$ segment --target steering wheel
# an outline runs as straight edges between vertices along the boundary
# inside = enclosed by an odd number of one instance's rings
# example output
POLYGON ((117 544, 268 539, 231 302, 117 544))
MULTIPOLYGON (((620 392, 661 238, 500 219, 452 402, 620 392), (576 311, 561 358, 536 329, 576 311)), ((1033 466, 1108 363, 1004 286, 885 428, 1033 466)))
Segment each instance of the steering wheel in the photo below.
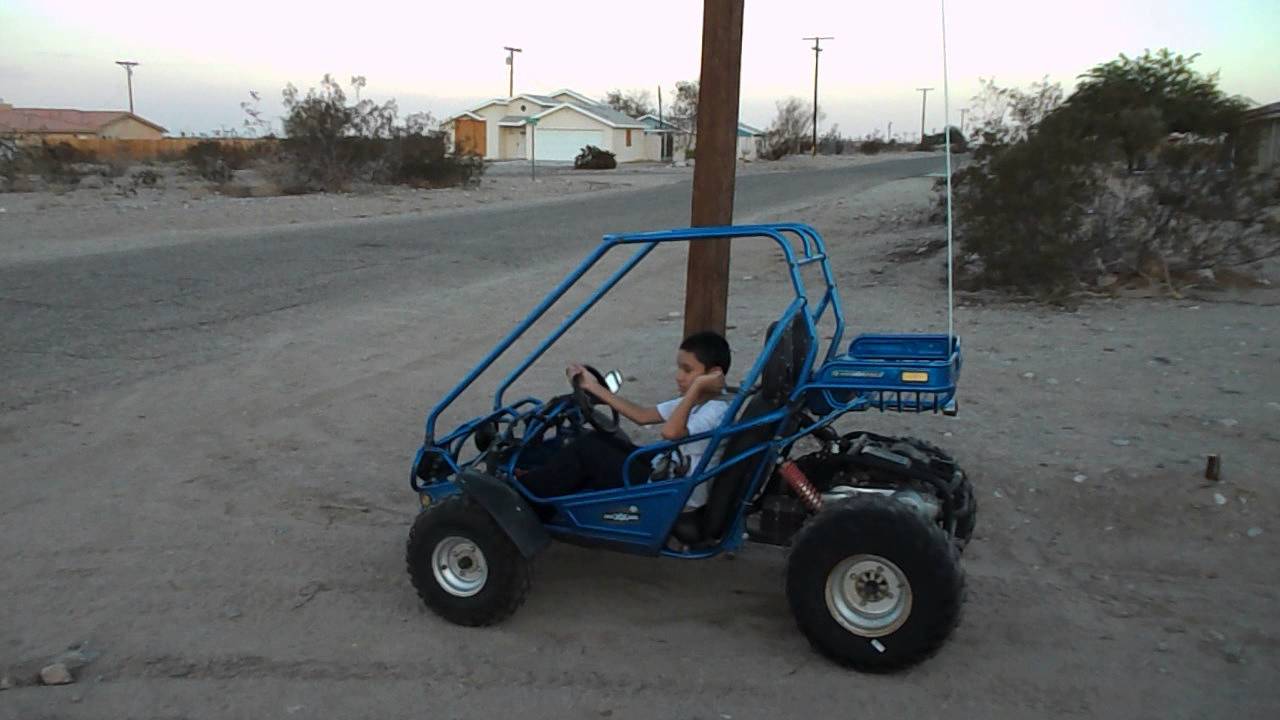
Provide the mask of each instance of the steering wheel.
MULTIPOLYGON (((571 380, 574 399, 584 417, 590 425, 598 431, 605 434, 613 434, 618 431, 620 420, 619 414, 615 408, 609 406, 610 416, 606 418, 602 413, 597 410, 595 406, 605 404, 583 389, 581 382, 581 375, 575 375, 571 380)), ((590 366, 584 366, 585 370, 593 375, 601 386, 605 385, 604 377, 598 370, 590 366)))

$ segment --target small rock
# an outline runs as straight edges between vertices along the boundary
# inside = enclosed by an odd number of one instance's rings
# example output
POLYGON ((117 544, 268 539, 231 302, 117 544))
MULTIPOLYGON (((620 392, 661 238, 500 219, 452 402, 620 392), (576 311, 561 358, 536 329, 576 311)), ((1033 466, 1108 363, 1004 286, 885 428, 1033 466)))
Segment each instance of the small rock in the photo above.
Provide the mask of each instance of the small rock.
POLYGON ((1004 496, 1002 492, 998 489, 997 489, 993 491, 993 496, 996 498, 1003 498, 1004 496))
POLYGON ((242 612, 239 608, 232 606, 228 606, 223 609, 223 616, 228 619, 236 619, 242 616, 242 612))
POLYGON ((74 680, 70 672, 64 664, 60 663, 56 663, 45 667, 40 671, 41 682, 45 685, 59 685, 72 684, 74 680))
POLYGON ((13 688, 15 684, 12 678, 7 675, 3 675, 5 676, 0 676, 0 691, 7 690, 13 688))
POLYGON ((1161 653, 1165 653, 1169 652, 1169 647, 1167 643, 1163 642, 1159 642, 1156 646, 1156 651, 1161 653))
POLYGON ((1111 442, 1114 446, 1121 447, 1128 446, 1132 443, 1130 440, 1123 438, 1113 438, 1111 442))
POLYGON ((1259 527, 1252 527, 1247 530, 1247 536, 1250 538, 1257 538, 1263 534, 1263 530, 1259 527))
POLYGON ((679 318, 682 316, 682 312, 678 311, 672 311, 667 313, 667 317, 673 319, 679 318))
POLYGON ((1058 385, 1059 383, 1058 379, 1054 378, 1048 378, 1046 382, 1050 385, 1058 385))
POLYGON ((1080 484, 1078 483, 1083 483, 1088 479, 1086 475, 1082 474, 1076 474, 1072 479, 1074 483, 1080 484))
POLYGON ((744 281, 751 281, 755 279, 754 276, 750 275, 745 275, 740 278, 744 281))
POLYGON ((1242 645, 1234 643, 1223 648, 1223 655, 1225 660, 1231 664, 1243 664, 1244 660, 1242 645))
POLYGON ((1021 376, 1025 379, 1034 379, 1036 376, 1034 372, 1026 372, 1021 376))
POLYGON ((1222 425, 1229 428, 1239 425, 1239 421, 1233 418, 1224 418, 1218 421, 1222 425))
POLYGON ((1213 496, 1214 503, 1219 506, 1225 505, 1227 503, 1227 499, 1223 494, 1215 492, 1213 496))
POLYGON ((1268 402, 1266 406, 1274 410, 1280 411, 1280 402, 1268 402))

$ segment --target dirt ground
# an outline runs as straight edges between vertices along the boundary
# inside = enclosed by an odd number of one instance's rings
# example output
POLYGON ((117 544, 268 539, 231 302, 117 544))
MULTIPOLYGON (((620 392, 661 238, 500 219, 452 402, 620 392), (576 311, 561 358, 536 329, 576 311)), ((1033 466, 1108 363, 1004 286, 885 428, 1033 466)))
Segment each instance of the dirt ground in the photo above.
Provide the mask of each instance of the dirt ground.
MULTIPOLYGON (((424 412, 528 309, 529 299, 505 294, 515 277, 495 277, 438 301, 424 289, 372 300, 342 316, 315 317, 257 340, 251 353, 122 388, 12 413, 0 424, 0 563, 5 597, 0 662, 15 687, 0 693, 0 718, 392 717, 491 718, 517 711, 528 718, 742 718, 888 716, 1014 718, 1274 718, 1280 708, 1280 531, 1275 467, 1280 466, 1280 291, 1269 289, 1088 300, 1072 311, 963 295, 954 315, 966 358, 958 418, 866 414, 846 418, 839 427, 919 434, 954 452, 976 482, 980 500, 976 538, 964 555, 969 591, 963 624, 937 656, 906 673, 873 677, 838 669, 812 652, 793 625, 782 590, 785 553, 753 545, 735 558, 683 563, 552 547, 537 563, 530 602, 501 627, 479 630, 450 626, 422 609, 403 572, 403 542, 416 505, 406 478, 424 412), (41 665, 83 642, 72 686, 29 685, 41 665), (1222 481, 1202 477, 1207 453, 1222 456, 1222 481)), ((739 221, 797 219, 816 225, 830 245, 851 331, 942 331, 947 316, 942 255, 890 260, 941 235, 940 227, 920 223, 932 183, 923 177, 739 221)), ((521 392, 561 392, 563 363, 580 358, 626 371, 628 397, 658 400, 672 395, 672 357, 679 338, 684 254, 660 251, 529 372, 521 392)), ((738 380, 790 293, 775 251, 762 243, 735 244, 729 319, 738 380)), ((505 366, 499 364, 459 406, 453 420, 479 409, 505 366)), ((533 268, 517 278, 524 287, 549 288, 565 268, 533 268)))
MULTIPOLYGON (((692 179, 693 166, 652 163, 627 163, 614 170, 576 170, 568 163, 541 163, 531 176, 528 162, 490 163, 478 186, 424 190, 400 186, 360 186, 347 193, 318 193, 294 196, 238 197, 218 192, 217 185, 193 175, 184 162, 131 166, 121 178, 82 180, 83 188, 56 188, 38 192, 0 193, 0 225, 8 236, 22 238, 1 248, 2 257, 15 260, 42 259, 77 254, 164 244, 226 232, 291 225, 315 225, 362 218, 445 213, 488 206, 529 206, 556 201, 573 194, 622 192, 692 179), (132 178, 144 169, 158 173, 160 179, 155 186, 138 185, 132 178)), ((792 156, 778 161, 738 162, 739 174, 783 172, 799 168, 827 168, 866 164, 888 157, 924 157, 937 154, 912 152, 890 155, 792 156)), ((232 184, 249 190, 267 181, 255 170, 240 171, 232 184)))

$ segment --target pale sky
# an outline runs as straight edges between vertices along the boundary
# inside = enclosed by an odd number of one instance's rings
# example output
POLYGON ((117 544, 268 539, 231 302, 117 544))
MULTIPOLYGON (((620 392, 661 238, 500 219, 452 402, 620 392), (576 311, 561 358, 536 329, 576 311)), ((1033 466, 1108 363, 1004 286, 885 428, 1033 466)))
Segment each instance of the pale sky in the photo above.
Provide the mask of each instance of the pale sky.
MULTIPOLYGON (((506 95, 505 44, 524 48, 515 66, 517 93, 571 88, 597 99, 611 88, 663 90, 668 103, 674 83, 699 76, 702 4, 693 0, 648 0, 636 3, 571 0, 527 1, 307 3, 229 0, 199 6, 142 0, 124 3, 0 0, 0 98, 15 105, 91 109, 128 108, 125 74, 114 60, 138 60, 134 81, 136 112, 179 134, 240 127, 249 89, 261 92, 268 115, 280 114, 280 91, 286 82, 313 87, 326 71, 345 82, 354 74, 368 77, 363 96, 381 101, 395 96, 404 114, 427 110, 440 119, 487 98, 506 95)), ((950 0, 947 5, 952 117, 955 123, 984 76, 1004 85, 1025 85, 1045 75, 1068 86, 1092 65, 1149 48, 1202 54, 1197 66, 1203 72, 1220 71, 1224 89, 1262 103, 1280 101, 1280 0, 1078 0, 1068 3, 1033 0, 950 0)), ((938 88, 929 95, 927 126, 943 126, 941 27, 937 1, 866 2, 802 0, 746 0, 742 62, 741 120, 763 128, 773 119, 775 101, 793 95, 808 99, 812 94, 813 54, 803 36, 828 35, 821 61, 820 100, 827 126, 837 123, 846 135, 860 135, 893 123, 894 132, 920 130, 920 87, 938 88)))

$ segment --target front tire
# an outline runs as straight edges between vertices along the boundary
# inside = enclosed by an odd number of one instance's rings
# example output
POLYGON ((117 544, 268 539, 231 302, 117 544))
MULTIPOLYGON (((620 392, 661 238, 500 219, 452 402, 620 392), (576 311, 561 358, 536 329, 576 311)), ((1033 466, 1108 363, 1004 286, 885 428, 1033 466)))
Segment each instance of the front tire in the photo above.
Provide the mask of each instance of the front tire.
POLYGON ((955 547, 945 532, 922 519, 911 507, 891 498, 865 495, 836 505, 815 516, 796 536, 787 567, 786 592, 798 626, 815 649, 839 663, 864 671, 887 672, 918 663, 937 650, 958 624, 963 598, 964 579, 955 547))
POLYGON ((446 620, 464 626, 484 626, 498 623, 511 615, 524 602, 531 584, 530 563, 484 509, 463 493, 448 497, 420 513, 411 528, 406 548, 406 560, 411 581, 425 605, 446 620))

